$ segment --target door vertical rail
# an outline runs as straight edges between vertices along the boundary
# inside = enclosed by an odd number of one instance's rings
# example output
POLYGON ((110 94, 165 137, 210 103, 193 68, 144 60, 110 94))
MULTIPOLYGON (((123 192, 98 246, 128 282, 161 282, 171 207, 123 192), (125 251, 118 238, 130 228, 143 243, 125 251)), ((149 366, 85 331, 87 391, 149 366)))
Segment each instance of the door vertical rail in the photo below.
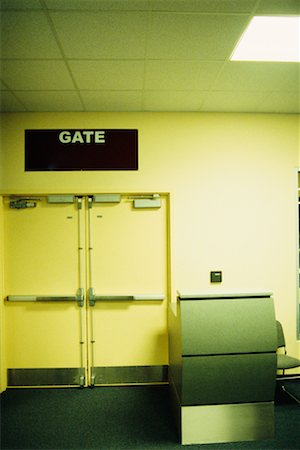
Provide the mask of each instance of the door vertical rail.
POLYGON ((94 365, 94 346, 95 342, 94 338, 93 319, 93 308, 94 304, 91 300, 93 296, 93 284, 92 261, 93 242, 92 235, 92 211, 93 197, 88 197, 88 238, 89 272, 89 287, 88 291, 89 297, 89 307, 90 305, 89 312, 90 342, 91 346, 90 347, 90 386, 94 386, 95 382, 94 365))
POLYGON ((79 331, 80 335, 80 366, 81 370, 80 377, 80 386, 83 387, 85 383, 85 374, 84 351, 84 346, 85 342, 84 337, 84 313, 83 309, 84 303, 84 298, 83 294, 84 290, 83 255, 83 249, 82 231, 81 227, 82 223, 82 198, 78 196, 77 200, 78 222, 78 273, 79 279, 78 300, 80 319, 79 331))

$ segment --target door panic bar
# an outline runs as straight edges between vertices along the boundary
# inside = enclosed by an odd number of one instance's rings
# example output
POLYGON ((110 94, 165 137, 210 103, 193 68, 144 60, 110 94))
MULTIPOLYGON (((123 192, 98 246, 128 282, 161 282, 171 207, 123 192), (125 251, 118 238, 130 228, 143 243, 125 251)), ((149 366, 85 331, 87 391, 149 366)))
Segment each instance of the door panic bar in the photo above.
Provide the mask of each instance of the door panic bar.
POLYGON ((27 295, 8 295, 7 297, 7 301, 14 302, 67 302, 65 301, 72 302, 77 302, 79 306, 83 306, 84 300, 84 295, 83 290, 81 287, 77 292, 77 296, 67 296, 63 295, 59 296, 27 295))
POLYGON ((14 301, 19 302, 17 301, 24 302, 43 302, 43 301, 47 302, 51 301, 55 302, 66 301, 76 301, 76 297, 74 296, 45 296, 25 295, 10 295, 6 297, 8 301, 14 301))
POLYGON ((163 294, 159 294, 137 295, 101 295, 99 296, 94 294, 94 289, 90 288, 88 291, 89 305, 94 307, 95 303, 95 302, 102 301, 162 301, 166 298, 163 294))
MULTIPOLYGON (((76 296, 49 296, 27 295, 7 295, 7 301, 14 302, 77 302, 79 306, 83 306, 84 300, 83 288, 79 288, 76 296)), ((89 305, 94 306, 95 302, 102 301, 163 301, 165 298, 165 296, 161 294, 137 295, 104 295, 98 296, 94 295, 92 287, 89 291, 89 305)))

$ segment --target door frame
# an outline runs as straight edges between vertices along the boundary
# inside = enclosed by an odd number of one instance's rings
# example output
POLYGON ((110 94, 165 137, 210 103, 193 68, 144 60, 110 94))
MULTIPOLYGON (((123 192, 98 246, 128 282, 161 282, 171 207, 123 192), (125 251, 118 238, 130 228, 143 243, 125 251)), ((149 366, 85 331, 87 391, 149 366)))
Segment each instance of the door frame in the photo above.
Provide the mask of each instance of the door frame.
MULTIPOLYGON (((153 198, 153 192, 157 193, 160 196, 165 198, 166 210, 165 212, 166 216, 165 220, 166 226, 166 278, 167 290, 166 288, 167 298, 165 299, 168 308, 172 298, 171 267, 171 255, 170 198, 170 193, 168 192, 151 191, 151 193, 147 192, 132 192, 128 193, 120 192, 121 198, 153 198)), ((137 367, 136 370, 128 371, 129 375, 127 384, 137 384, 131 380, 138 378, 142 384, 154 384, 167 382, 167 372, 168 366, 162 367, 150 366, 148 371, 137 367)), ((3 225, 4 210, 3 205, 4 201, 9 198, 18 198, 22 199, 42 197, 47 197, 53 195, 72 195, 76 198, 90 197, 97 195, 109 195, 114 193, 89 194, 85 193, 67 194, 53 194, 49 193, 37 194, 1 194, 0 198, 1 202, 0 211, 0 246, 4 244, 5 239, 3 225)), ((0 257, 0 270, 2 265, 2 274, 0 271, 0 295, 2 300, 0 310, 0 321, 5 322, 5 307, 4 290, 5 263, 2 251, 0 257)), ((6 389, 7 385, 7 372, 5 352, 1 351, 2 358, 0 358, 0 373, 1 377, 0 388, 0 392, 6 389)), ((5 344, 5 336, 3 332, 6 329, 2 325, 0 335, 0 349, 4 350, 5 344)), ((59 385, 44 385, 36 387, 74 387, 74 385, 68 385, 63 384, 59 385)), ((117 375, 115 384, 125 384, 119 383, 117 375)), ((32 387, 32 385, 25 385, 24 387, 32 387)), ((83 387, 82 382, 77 385, 83 387)), ((87 380, 84 385, 87 386, 87 380)), ((104 384, 109 384, 105 382, 104 384)))

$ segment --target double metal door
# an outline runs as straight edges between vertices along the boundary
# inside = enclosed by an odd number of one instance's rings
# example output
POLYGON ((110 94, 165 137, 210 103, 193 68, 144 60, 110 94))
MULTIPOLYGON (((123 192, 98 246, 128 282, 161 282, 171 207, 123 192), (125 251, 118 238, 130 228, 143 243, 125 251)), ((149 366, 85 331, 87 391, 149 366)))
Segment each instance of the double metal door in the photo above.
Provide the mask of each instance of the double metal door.
POLYGON ((8 371, 8 386, 89 385, 163 381, 167 358, 167 321, 166 316, 167 298, 167 199, 163 196, 101 194, 84 196, 54 195, 31 198, 5 198, 5 268, 4 279, 6 303, 5 319, 6 325, 6 360, 8 371))

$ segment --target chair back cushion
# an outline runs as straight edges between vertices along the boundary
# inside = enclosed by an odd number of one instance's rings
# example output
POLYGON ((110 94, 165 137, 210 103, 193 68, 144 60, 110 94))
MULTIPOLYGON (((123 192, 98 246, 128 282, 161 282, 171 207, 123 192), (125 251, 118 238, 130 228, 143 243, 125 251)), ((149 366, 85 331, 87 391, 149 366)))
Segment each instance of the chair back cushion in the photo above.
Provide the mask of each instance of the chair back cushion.
POLYGON ((277 327, 277 347, 285 347, 285 339, 283 329, 281 323, 278 321, 276 321, 277 327))

